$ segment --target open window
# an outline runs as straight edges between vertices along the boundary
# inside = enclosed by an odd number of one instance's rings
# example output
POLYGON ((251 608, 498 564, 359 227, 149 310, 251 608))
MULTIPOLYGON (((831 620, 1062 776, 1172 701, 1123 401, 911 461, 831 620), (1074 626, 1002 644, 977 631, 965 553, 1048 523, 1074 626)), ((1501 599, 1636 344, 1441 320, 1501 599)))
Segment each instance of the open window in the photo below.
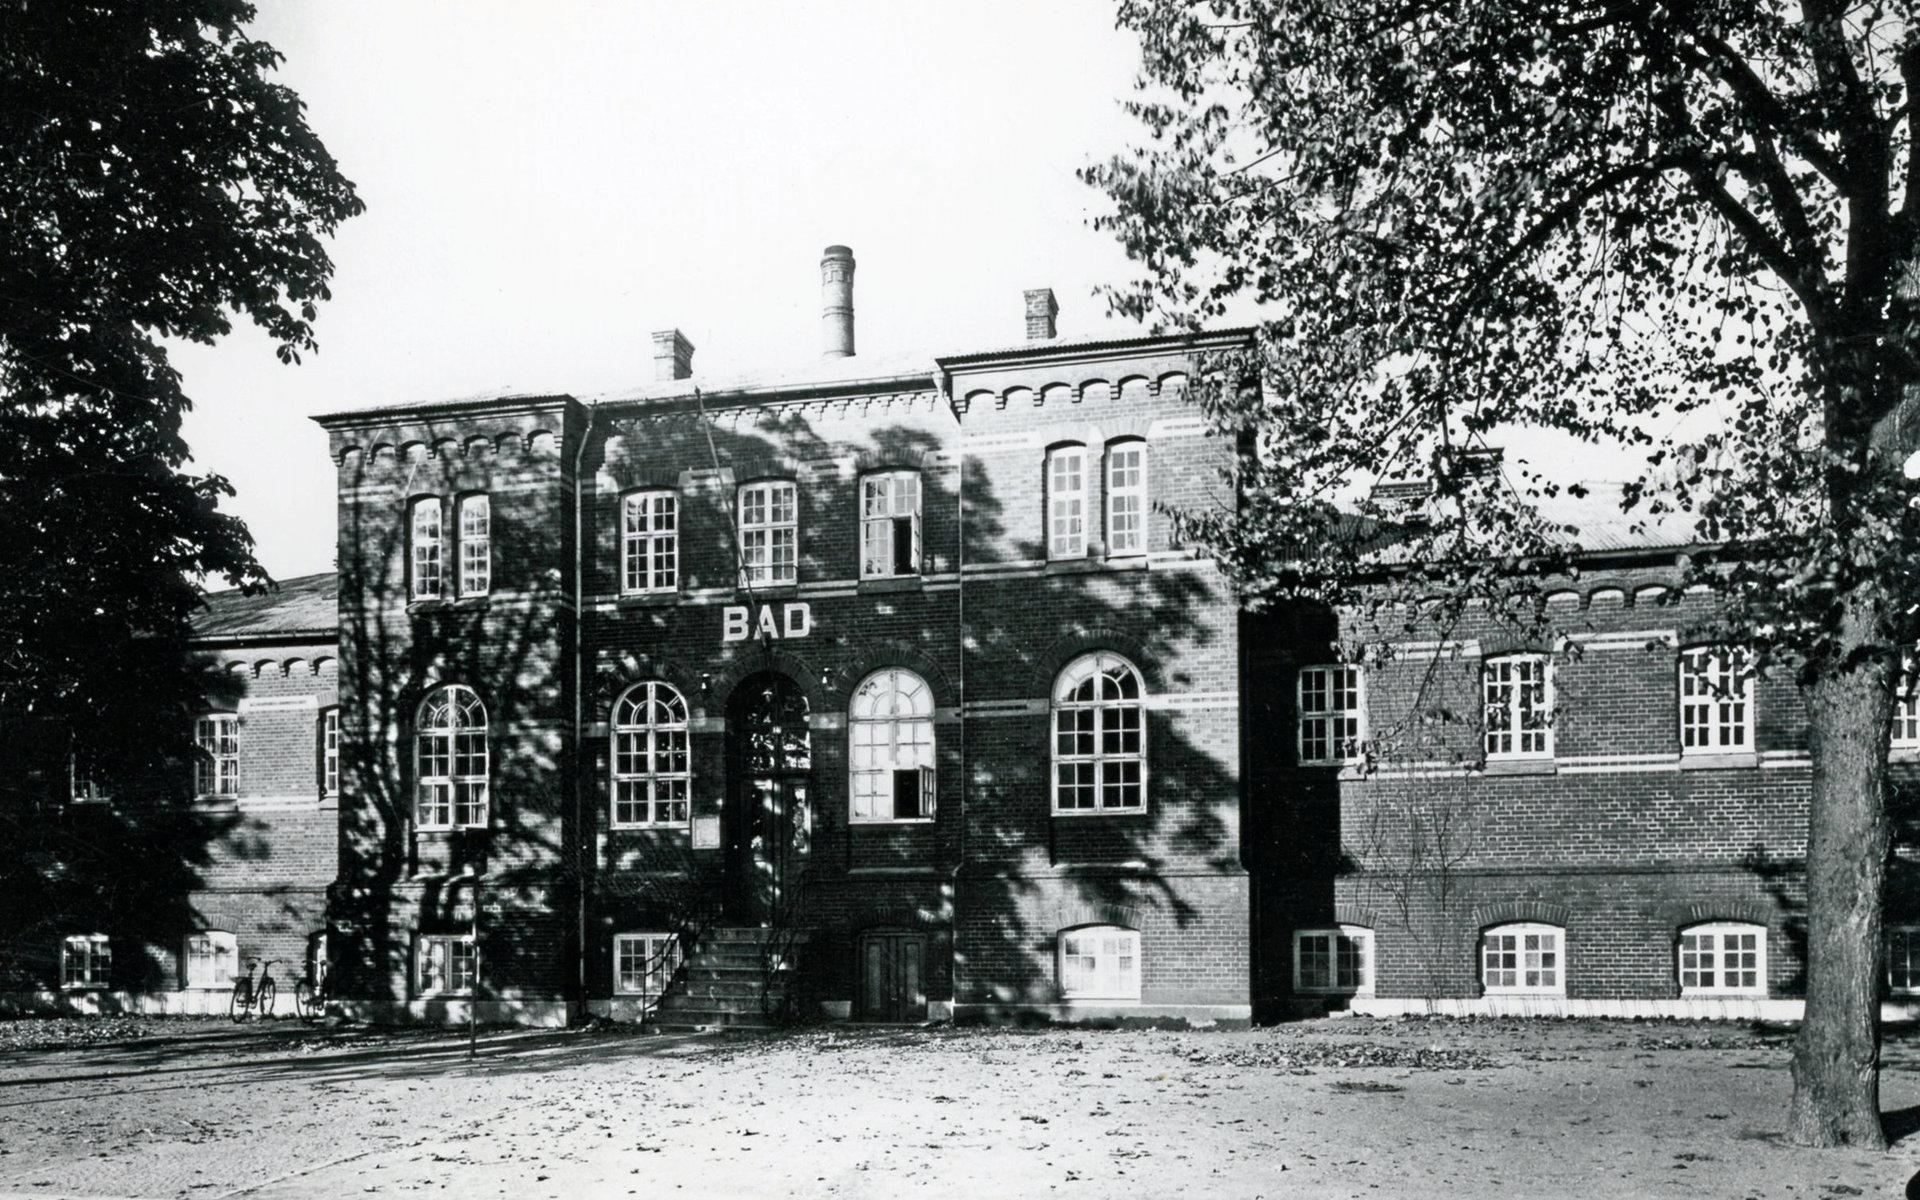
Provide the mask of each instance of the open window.
POLYGON ((893 471, 866 476, 861 480, 861 578, 887 578, 918 574, 921 555, 921 482, 918 473, 910 471, 893 471))
POLYGON ((851 820, 856 823, 931 820, 935 814, 935 748, 932 693, 925 681, 908 670, 890 669, 873 673, 855 691, 849 710, 851 753, 851 820))

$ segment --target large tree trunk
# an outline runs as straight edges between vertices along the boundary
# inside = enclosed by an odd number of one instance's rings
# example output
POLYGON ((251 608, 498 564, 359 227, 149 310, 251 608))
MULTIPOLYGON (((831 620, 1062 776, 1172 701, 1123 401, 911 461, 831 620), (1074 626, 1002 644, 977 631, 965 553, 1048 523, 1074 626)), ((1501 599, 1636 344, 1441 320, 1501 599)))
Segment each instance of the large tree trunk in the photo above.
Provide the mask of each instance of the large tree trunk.
POLYGON ((1788 1140, 1803 1146, 1885 1147, 1879 1109, 1879 1020, 1882 889, 1889 837, 1885 803, 1891 691, 1895 667, 1883 656, 1890 628, 1891 597, 1878 586, 1859 589, 1845 603, 1838 635, 1840 649, 1805 685, 1813 773, 1807 865, 1807 982, 1805 1014, 1792 1059, 1793 1092, 1788 1125, 1788 1140))

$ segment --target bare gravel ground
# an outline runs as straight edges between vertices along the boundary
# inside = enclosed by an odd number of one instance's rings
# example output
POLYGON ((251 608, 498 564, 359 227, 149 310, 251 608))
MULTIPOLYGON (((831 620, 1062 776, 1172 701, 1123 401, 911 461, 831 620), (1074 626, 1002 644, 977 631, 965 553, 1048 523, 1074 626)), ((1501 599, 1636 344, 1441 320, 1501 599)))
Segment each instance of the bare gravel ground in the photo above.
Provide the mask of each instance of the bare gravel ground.
POLYGON ((622 1030, 486 1032, 471 1062, 463 1039, 444 1033, 320 1029, 284 1022, 239 1027, 211 1020, 0 1021, 0 1196, 263 1198, 320 1196, 733 1197, 1047 1196, 1774 1197, 1920 1196, 1920 1037, 1891 1036, 1882 1096, 1899 1141, 1889 1154, 1799 1151, 1782 1145, 1790 1034, 1725 1025, 1329 1020, 1241 1032, 830 1029, 772 1035, 648 1036, 622 1030))

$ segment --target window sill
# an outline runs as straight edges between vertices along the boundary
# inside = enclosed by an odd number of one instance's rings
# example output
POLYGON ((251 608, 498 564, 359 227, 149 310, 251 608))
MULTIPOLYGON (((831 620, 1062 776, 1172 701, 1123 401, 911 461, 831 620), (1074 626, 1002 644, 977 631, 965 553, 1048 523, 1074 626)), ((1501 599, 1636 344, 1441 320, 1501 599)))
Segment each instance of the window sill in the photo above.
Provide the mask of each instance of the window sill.
POLYGON ((1769 998, 1767 992, 1750 990, 1730 991, 1691 989, 1682 988, 1678 998, 1685 1000, 1689 999, 1702 1000, 1715 999, 1764 1000, 1769 998))
POLYGON ((1345 998, 1372 998, 1375 994, 1373 987, 1353 988, 1318 988, 1295 986, 1294 994, 1299 996, 1345 998))
MULTIPOLYGON (((1906 745, 1894 744, 1889 747, 1889 762, 1915 762, 1920 761, 1920 744, 1910 744, 1906 745)), ((1913 994, 1920 994, 1920 990, 1916 990, 1913 994)))
POLYGON ((1518 989, 1504 989, 1484 988, 1482 994, 1486 998, 1524 998, 1565 999, 1565 990, 1518 989))
POLYGON ((1727 753, 1682 753, 1678 759, 1678 766, 1681 771, 1728 769, 1750 769, 1759 767, 1760 759, 1758 753, 1753 750, 1727 753))
POLYGON ((1101 564, 1108 570, 1147 570, 1149 565, 1146 551, 1133 551, 1107 555, 1101 564))
POLYGON ((623 593, 616 598, 616 607, 620 609, 667 607, 677 605, 681 599, 681 593, 677 589, 645 592, 623 593))
POLYGON ((898 826, 929 826, 936 823, 936 816, 913 818, 867 818, 849 817, 849 825, 853 828, 882 828, 898 826))
POLYGON ((64 993, 81 993, 104 992, 109 990, 109 985, 103 984, 62 984, 59 990, 64 993))
POLYGON ((1056 818, 1071 818, 1076 819, 1094 817, 1140 817, 1148 815, 1145 806, 1133 808, 1115 808, 1084 810, 1053 810, 1051 815, 1056 818))
POLYGON ((856 585, 858 594, 880 594, 904 592, 916 592, 924 590, 925 585, 922 576, 915 575, 907 575, 861 578, 856 585))
POLYGON ((1099 572, 1107 569, 1107 565, 1103 560, 1086 557, 1048 559, 1044 569, 1046 574, 1074 574, 1099 572))
POLYGON ((1482 773, 1487 776, 1536 776, 1553 775, 1557 773, 1557 764, 1552 757, 1534 758, 1487 758, 1483 764, 1482 773))
POLYGON ((1069 1005, 1078 1004, 1135 1005, 1142 1003, 1139 995, 1119 996, 1076 995, 1062 995, 1062 1002, 1069 1005))
POLYGON ((691 835, 691 828, 684 824, 651 824, 609 823, 608 833, 634 833, 691 835))
POLYGON ((755 583, 750 586, 743 582, 737 584, 735 589, 741 602, 745 603, 749 594, 754 601, 762 602, 775 599, 790 599, 798 596, 801 584, 797 580, 774 583, 755 583))

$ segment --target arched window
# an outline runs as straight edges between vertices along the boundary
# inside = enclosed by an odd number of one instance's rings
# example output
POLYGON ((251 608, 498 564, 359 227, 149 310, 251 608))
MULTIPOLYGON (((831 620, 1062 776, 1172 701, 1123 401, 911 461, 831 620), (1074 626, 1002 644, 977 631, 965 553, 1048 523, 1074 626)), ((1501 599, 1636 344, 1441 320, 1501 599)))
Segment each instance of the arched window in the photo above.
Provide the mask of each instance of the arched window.
POLYGON ((1488 995, 1513 994, 1565 995, 1564 932, 1557 926, 1533 923, 1516 923, 1489 928, 1483 932, 1481 943, 1483 990, 1488 995))
POLYGON ((1054 766, 1053 810, 1056 815, 1145 811, 1145 748, 1142 683, 1138 672, 1126 659, 1101 651, 1075 660, 1059 675, 1053 696, 1054 766))
POLYGON ((850 707, 851 747, 851 820, 857 823, 930 820, 934 815, 935 783, 935 751, 932 692, 923 679, 906 670, 888 669, 871 675, 855 690, 850 707))
POLYGON ((1141 994, 1140 936, 1137 931, 1110 925, 1093 925, 1062 931, 1059 936, 1058 978, 1062 997, 1068 1000, 1138 1001, 1141 994))
POLYGON ((460 685, 446 685, 430 693, 420 707, 417 723, 416 752, 417 781, 416 822, 421 830, 486 826, 489 762, 486 709, 473 690, 460 685))
POLYGON ((1677 947, 1677 967, 1682 996, 1732 995, 1764 996, 1767 990, 1766 967, 1767 931, 1764 927, 1748 923, 1719 922, 1695 925, 1682 930, 1677 947))
POLYGON ((613 709, 612 823, 615 828, 686 827, 690 818, 690 759, 687 706, 681 694, 668 684, 658 681, 635 684, 620 697, 613 709))

